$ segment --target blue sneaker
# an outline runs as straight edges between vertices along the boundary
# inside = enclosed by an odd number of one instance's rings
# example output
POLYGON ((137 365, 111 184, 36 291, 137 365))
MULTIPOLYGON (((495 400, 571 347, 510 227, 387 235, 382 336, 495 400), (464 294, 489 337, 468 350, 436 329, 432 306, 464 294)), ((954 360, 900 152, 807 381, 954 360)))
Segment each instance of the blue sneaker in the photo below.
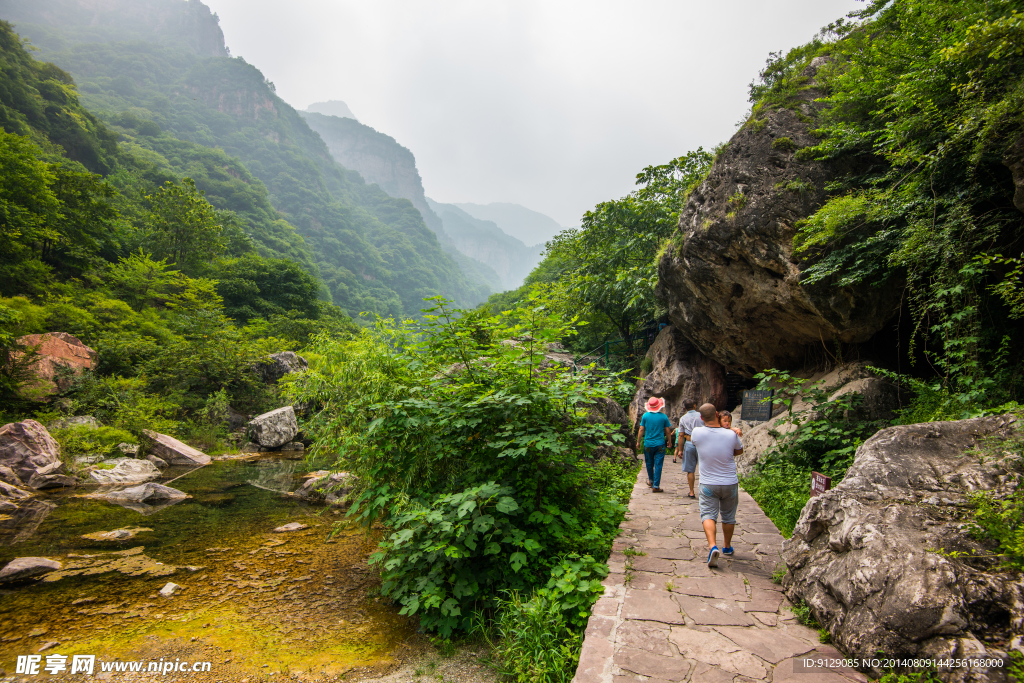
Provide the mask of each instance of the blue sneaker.
POLYGON ((714 568, 718 566, 718 559, 720 555, 720 551, 718 547, 714 545, 709 552, 709 555, 707 561, 707 566, 710 568, 714 568))
POLYGON ((721 549, 722 555, 727 556, 731 556, 735 553, 732 547, 725 547, 721 549))

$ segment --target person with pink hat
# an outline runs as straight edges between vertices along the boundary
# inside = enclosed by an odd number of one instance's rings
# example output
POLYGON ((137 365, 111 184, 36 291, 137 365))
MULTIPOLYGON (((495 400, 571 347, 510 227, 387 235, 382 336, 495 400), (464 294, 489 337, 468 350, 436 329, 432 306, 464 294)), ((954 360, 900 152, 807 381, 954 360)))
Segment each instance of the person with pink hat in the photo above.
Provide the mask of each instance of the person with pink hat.
POLYGON ((646 413, 641 417, 638 441, 643 443, 645 460, 648 476, 648 483, 654 493, 661 493, 660 481, 667 443, 672 431, 672 423, 665 414, 661 412, 665 404, 663 399, 656 397, 651 397, 646 404, 646 413))

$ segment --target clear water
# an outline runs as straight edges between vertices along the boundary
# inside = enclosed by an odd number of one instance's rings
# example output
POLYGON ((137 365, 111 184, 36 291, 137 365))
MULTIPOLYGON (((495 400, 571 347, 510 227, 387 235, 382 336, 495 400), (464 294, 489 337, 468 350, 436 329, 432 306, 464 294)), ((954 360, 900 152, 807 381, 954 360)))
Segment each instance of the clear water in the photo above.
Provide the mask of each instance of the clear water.
POLYGON ((302 462, 267 459, 254 462, 222 461, 194 471, 167 471, 162 481, 171 485, 192 497, 147 515, 108 502, 82 497, 90 489, 40 496, 38 519, 0 519, 0 566, 16 557, 43 556, 61 561, 72 576, 5 586, 0 591, 0 666, 12 673, 17 655, 33 653, 46 642, 60 642, 45 653, 96 654, 99 658, 148 659, 172 656, 214 662, 212 680, 239 680, 246 672, 263 675, 269 671, 338 674, 359 667, 377 668, 388 664, 390 652, 413 633, 410 622, 372 596, 378 582, 365 561, 375 545, 363 532, 345 526, 328 538, 340 515, 283 495, 297 487, 304 472, 302 462), (139 527, 151 529, 122 542, 83 539, 84 534, 139 527), (302 532, 274 533, 273 528, 296 521, 310 526, 302 532), (185 588, 170 599, 156 594, 169 581, 185 588), (118 551, 132 551, 128 560, 106 554, 118 551))

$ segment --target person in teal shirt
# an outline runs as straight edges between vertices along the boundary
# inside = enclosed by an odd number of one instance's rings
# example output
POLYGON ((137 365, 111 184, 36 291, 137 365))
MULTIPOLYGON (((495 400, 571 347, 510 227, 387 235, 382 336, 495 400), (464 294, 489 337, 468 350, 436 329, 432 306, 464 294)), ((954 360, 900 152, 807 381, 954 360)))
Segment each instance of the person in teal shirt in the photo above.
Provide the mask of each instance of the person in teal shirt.
POLYGON ((663 465, 667 441, 670 437, 672 430, 672 423, 664 413, 660 412, 664 406, 664 400, 657 397, 652 397, 645 406, 647 411, 641 418, 638 440, 642 440, 648 477, 648 483, 654 493, 659 493, 663 491, 660 485, 660 481, 663 465))

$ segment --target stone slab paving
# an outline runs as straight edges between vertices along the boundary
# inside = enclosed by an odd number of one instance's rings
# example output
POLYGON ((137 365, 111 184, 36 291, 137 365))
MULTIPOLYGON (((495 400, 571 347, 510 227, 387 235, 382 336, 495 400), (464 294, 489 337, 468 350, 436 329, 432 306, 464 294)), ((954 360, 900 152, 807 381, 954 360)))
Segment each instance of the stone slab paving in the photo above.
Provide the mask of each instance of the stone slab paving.
POLYGON ((777 683, 845 683, 868 681, 862 673, 847 669, 805 672, 797 661, 806 657, 843 658, 835 648, 820 643, 817 632, 798 623, 780 587, 771 581, 784 538, 747 492, 741 491, 732 559, 721 557, 718 568, 710 569, 705 565, 708 549, 696 500, 688 499, 685 475, 668 457, 662 479, 663 493, 653 493, 647 485, 646 468, 641 468, 621 530, 610 558, 604 596, 596 603, 586 631, 574 683, 692 682, 697 683, 736 683, 758 681, 777 683))

